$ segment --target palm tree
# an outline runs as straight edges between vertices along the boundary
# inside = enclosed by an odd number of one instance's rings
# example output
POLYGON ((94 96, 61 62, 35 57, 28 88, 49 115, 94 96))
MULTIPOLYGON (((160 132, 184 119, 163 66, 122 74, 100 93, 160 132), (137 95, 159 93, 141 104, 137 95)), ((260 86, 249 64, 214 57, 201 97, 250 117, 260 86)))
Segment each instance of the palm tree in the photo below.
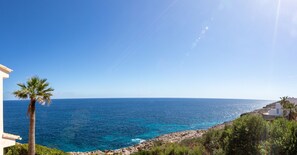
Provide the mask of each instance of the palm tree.
POLYGON ((26 83, 25 85, 24 83, 16 84, 21 88, 13 93, 17 98, 22 99, 30 99, 30 104, 29 102, 27 114, 30 118, 29 133, 29 143, 28 154, 31 155, 35 155, 35 104, 36 102, 41 104, 44 105, 45 103, 50 104, 51 100, 52 93, 54 90, 53 88, 49 87, 49 82, 48 84, 47 79, 40 79, 39 77, 35 76, 29 79, 26 83))
POLYGON ((287 96, 283 96, 285 97, 280 97, 281 100, 279 101, 282 106, 284 109, 288 109, 289 111, 288 119, 290 120, 294 120, 296 118, 297 114, 297 105, 294 105, 296 104, 290 102, 288 99, 289 97, 287 96))
POLYGON ((290 120, 295 120, 297 112, 297 105, 296 105, 293 103, 289 103, 283 108, 289 109, 289 113, 288 118, 290 120))
POLYGON ((287 96, 283 96, 285 97, 280 97, 281 100, 279 101, 282 106, 284 106, 290 103, 288 99, 290 97, 287 96))

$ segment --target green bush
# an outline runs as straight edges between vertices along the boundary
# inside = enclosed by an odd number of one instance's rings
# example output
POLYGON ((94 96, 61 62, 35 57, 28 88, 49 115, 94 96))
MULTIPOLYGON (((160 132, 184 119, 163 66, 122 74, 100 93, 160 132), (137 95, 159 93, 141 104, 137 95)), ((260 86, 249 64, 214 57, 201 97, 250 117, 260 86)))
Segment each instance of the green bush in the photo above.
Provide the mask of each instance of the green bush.
POLYGON ((270 148, 271 154, 297 154, 297 123, 294 121, 289 121, 283 118, 280 118, 271 123, 270 130, 270 138, 269 140, 270 144, 270 148))
POLYGON ((221 145, 221 139, 223 132, 223 130, 209 130, 208 132, 203 135, 203 145, 205 146, 206 150, 212 154, 216 154, 214 153, 216 152, 222 148, 221 145))
POLYGON ((199 147, 203 146, 200 144, 203 144, 203 140, 200 138, 193 138, 191 139, 187 139, 183 140, 180 144, 183 146, 186 146, 190 148, 199 147))
POLYGON ((235 120, 231 128, 231 132, 226 149, 226 154, 228 154, 235 155, 233 154, 241 155, 245 155, 249 154, 253 155, 260 154, 259 145, 268 138, 268 128, 267 123, 261 116, 253 115, 245 115, 240 118, 235 120))
MULTIPOLYGON (((16 144, 15 146, 9 147, 4 149, 4 154, 7 155, 28 155, 28 144, 16 144)), ((55 149, 54 149, 39 145, 36 145, 36 155, 67 155, 69 154, 62 151, 55 149)))
POLYGON ((180 144, 172 143, 174 144, 169 143, 161 146, 154 147, 150 150, 146 150, 135 153, 134 155, 203 155, 204 151, 204 149, 202 145, 198 146, 198 145, 192 148, 185 146, 184 146, 180 144))

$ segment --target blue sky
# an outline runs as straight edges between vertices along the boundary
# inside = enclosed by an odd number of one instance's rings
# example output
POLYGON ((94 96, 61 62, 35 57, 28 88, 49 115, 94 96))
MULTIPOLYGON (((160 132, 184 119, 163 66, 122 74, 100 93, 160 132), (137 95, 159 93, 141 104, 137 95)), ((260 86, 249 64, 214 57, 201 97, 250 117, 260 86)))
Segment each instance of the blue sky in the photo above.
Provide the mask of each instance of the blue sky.
POLYGON ((239 98, 278 99, 281 95, 297 96, 297 11, 297 0, 255 0, 243 1, 221 0, 204 1, 194 0, 110 0, 106 1, 100 0, 58 0, 10 1, 6 0, 0 2, 0 63, 14 70, 4 84, 4 99, 15 99, 10 93, 17 89, 16 83, 23 82, 33 75, 47 78, 55 89, 54 98, 123 97, 187 97, 210 98, 239 98))

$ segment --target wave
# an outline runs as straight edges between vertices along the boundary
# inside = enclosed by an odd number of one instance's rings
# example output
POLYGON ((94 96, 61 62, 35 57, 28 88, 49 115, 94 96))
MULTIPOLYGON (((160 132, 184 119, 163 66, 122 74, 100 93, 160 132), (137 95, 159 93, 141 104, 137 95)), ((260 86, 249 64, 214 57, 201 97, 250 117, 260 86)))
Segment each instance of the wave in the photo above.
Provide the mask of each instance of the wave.
POLYGON ((144 139, 136 138, 135 139, 131 139, 132 142, 137 143, 141 143, 145 141, 144 139))

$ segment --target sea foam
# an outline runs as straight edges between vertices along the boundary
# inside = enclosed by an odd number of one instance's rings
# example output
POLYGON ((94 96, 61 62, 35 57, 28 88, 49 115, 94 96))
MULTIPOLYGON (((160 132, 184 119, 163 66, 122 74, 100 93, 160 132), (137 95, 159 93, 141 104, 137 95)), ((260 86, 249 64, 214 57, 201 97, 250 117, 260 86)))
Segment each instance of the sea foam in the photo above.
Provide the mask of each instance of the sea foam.
POLYGON ((132 142, 137 143, 141 143, 145 141, 144 139, 136 138, 135 139, 131 139, 132 142))

